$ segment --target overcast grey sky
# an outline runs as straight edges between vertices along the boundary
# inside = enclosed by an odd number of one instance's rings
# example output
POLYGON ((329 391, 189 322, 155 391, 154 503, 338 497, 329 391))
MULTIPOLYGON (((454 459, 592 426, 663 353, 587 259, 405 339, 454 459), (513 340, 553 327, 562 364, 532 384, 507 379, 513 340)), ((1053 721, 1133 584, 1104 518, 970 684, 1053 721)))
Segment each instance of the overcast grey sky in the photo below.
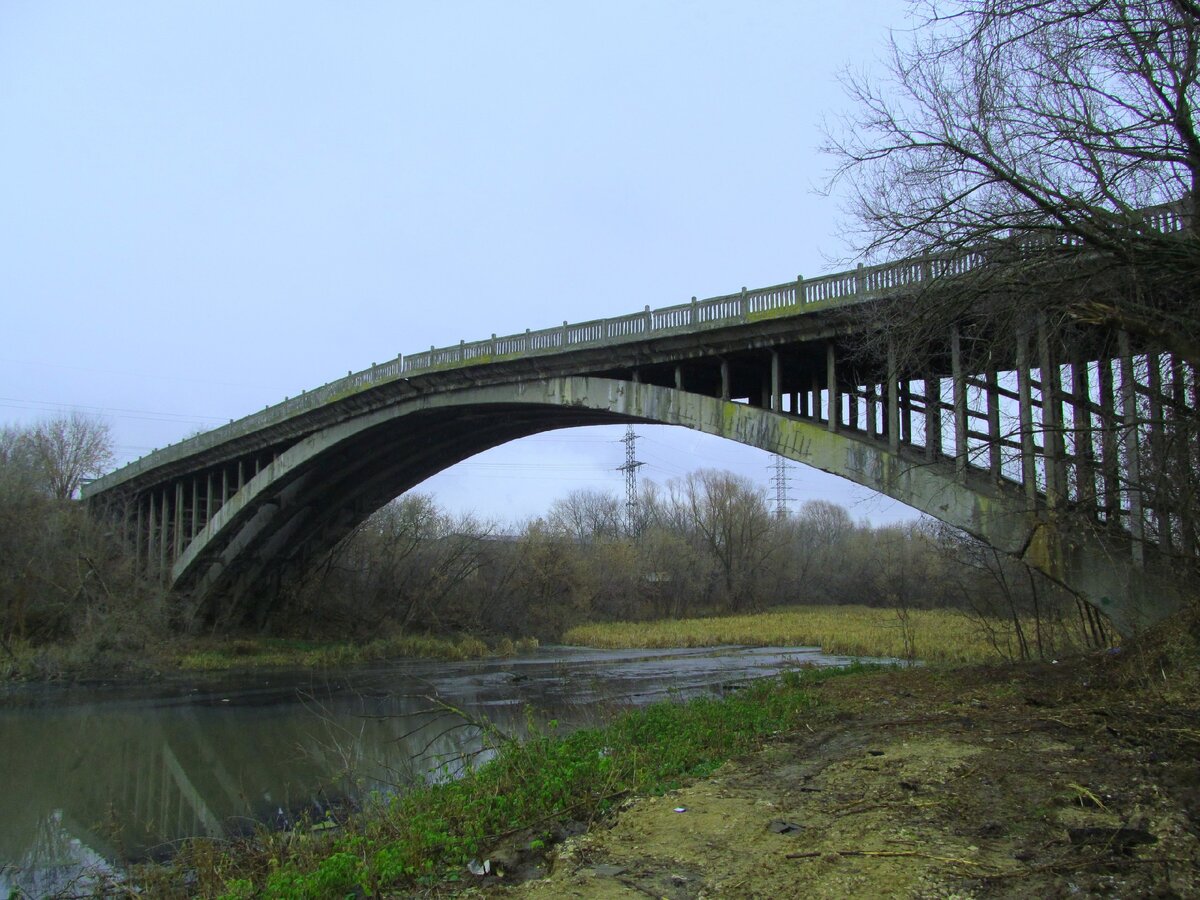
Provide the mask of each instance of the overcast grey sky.
MULTIPOLYGON (((845 106, 836 75, 845 66, 869 66, 881 55, 888 27, 903 27, 903 0, 866 0, 851 5, 803 2, 302 2, 0 2, 0 278, 4 331, 0 352, 0 422, 23 423, 73 408, 101 414, 112 424, 120 463, 396 354, 736 291, 836 269, 849 250, 839 233, 837 199, 818 195, 831 163, 818 152, 821 122, 845 106)), ((450 509, 510 520, 537 514, 574 486, 622 491, 622 428, 593 428, 545 434, 489 451, 424 484, 450 509)), ((643 477, 663 482, 702 466, 729 468, 768 486, 771 456, 683 429, 639 428, 643 477)), ((878 522, 914 516, 912 510, 798 465, 790 471, 793 499, 831 498, 878 522)))

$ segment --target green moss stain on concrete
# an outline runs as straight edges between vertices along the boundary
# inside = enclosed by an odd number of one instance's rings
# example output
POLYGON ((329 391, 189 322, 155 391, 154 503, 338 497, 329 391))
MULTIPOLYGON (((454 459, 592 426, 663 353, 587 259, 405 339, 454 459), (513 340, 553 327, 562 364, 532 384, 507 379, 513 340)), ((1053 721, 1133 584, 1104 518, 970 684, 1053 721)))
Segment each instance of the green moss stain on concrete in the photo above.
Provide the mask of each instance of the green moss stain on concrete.
POLYGON ((812 305, 794 304, 770 309, 751 312, 746 315, 746 323, 752 323, 790 317, 805 314, 810 311, 812 305))

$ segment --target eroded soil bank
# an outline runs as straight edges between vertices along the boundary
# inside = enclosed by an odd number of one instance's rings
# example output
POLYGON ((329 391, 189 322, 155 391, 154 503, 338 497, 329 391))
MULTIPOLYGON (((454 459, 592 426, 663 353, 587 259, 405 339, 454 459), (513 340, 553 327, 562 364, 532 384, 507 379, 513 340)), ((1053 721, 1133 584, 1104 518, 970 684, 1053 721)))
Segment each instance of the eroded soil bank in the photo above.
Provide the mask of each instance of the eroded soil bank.
POLYGON ((542 898, 1021 897, 1200 897, 1200 728, 1194 671, 1163 669, 1151 653, 1133 660, 1117 654, 1055 664, 950 670, 906 670, 831 680, 813 688, 823 700, 809 725, 722 769, 712 777, 665 796, 630 800, 614 817, 561 844, 541 864, 512 847, 496 847, 527 879, 476 877, 466 894, 542 898))

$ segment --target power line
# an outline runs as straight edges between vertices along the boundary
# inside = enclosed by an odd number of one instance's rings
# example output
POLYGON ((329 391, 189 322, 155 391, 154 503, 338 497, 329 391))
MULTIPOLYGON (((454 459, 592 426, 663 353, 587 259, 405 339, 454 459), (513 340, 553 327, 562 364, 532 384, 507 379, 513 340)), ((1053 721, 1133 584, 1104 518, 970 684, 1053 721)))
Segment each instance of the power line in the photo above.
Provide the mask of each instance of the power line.
POLYGON ((33 359, 25 360, 3 356, 0 360, 0 365, 10 365, 26 368, 32 366, 94 374, 134 378, 140 381, 170 381, 253 389, 253 390, 274 391, 278 388, 262 385, 220 380, 152 371, 137 371, 105 369, 51 362, 33 359))
POLYGON ((225 418, 205 415, 99 406, 76 403, 66 403, 55 401, 0 397, 0 407, 31 411, 56 412, 64 410, 76 410, 110 416, 117 418, 170 422, 182 424, 190 424, 202 421, 225 422, 225 418))

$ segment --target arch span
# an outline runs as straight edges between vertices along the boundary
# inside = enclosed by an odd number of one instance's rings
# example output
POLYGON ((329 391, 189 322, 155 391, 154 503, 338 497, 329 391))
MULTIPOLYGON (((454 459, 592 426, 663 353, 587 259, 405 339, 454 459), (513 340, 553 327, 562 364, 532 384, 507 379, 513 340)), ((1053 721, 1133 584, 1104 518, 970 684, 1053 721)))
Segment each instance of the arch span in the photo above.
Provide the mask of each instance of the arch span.
POLYGON ((265 467, 217 512, 174 563, 172 584, 199 597, 228 593, 269 592, 271 583, 285 569, 302 567, 328 549, 380 506, 433 474, 482 451, 520 437, 566 427, 634 421, 683 426, 765 450, 842 477, 903 502, 1030 563, 1106 612, 1123 633, 1157 620, 1176 606, 1157 579, 1142 573, 1137 585, 1098 535, 1075 533, 1067 544, 1041 509, 1031 509, 1017 487, 969 473, 957 476, 952 464, 911 459, 861 435, 835 432, 809 420, 666 387, 607 378, 566 376, 457 390, 405 399, 310 434, 265 467))

